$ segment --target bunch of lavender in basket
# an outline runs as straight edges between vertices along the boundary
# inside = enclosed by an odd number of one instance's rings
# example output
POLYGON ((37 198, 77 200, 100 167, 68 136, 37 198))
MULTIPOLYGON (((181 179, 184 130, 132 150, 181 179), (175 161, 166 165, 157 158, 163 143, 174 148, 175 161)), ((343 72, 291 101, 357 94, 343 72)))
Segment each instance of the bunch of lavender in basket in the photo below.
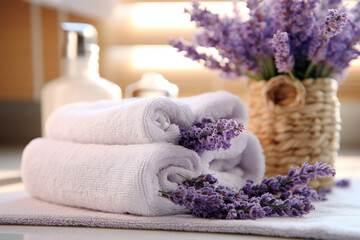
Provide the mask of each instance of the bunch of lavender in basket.
POLYGON ((179 144, 187 148, 195 151, 200 154, 207 150, 208 151, 212 151, 221 149, 228 149, 231 145, 230 140, 238 136, 245 128, 242 123, 238 123, 234 120, 230 119, 220 119, 216 121, 213 121, 209 119, 203 119, 200 123, 196 123, 191 127, 187 129, 181 129, 180 131, 181 137, 179 141, 179 144))
POLYGON ((332 77, 340 81, 351 60, 356 59, 360 54, 359 48, 360 40, 360 2, 351 8, 346 6, 346 1, 336 0, 246 0, 249 16, 240 16, 235 0, 234 7, 234 16, 221 16, 208 10, 200 5, 197 1, 193 1, 192 8, 184 10, 201 30, 196 33, 194 42, 189 42, 182 39, 173 40, 169 43, 181 52, 185 52, 185 56, 201 63, 208 68, 221 71, 220 77, 233 78, 244 76, 259 80, 267 80, 279 74, 285 74, 297 79, 332 77), (209 54, 203 49, 215 49, 216 54, 209 54))
POLYGON ((292 168, 286 176, 281 176, 269 178, 265 178, 259 185, 255 185, 250 180, 238 193, 226 187, 218 186, 217 180, 214 176, 210 175, 201 176, 195 179, 186 179, 174 191, 166 192, 160 191, 163 195, 171 200, 174 204, 183 206, 189 210, 193 215, 206 218, 227 219, 256 219, 268 216, 282 216, 297 217, 308 213, 314 209, 312 201, 322 199, 315 190, 307 186, 309 180, 317 177, 334 176, 336 171, 331 166, 324 163, 319 163, 312 165, 304 163, 301 168, 292 168))

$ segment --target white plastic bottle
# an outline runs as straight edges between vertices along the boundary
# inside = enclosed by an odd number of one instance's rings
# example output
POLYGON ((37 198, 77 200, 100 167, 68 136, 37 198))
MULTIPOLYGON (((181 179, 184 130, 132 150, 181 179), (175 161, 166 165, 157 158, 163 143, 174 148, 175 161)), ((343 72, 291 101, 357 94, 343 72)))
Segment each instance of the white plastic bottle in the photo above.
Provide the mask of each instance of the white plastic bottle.
POLYGON ((41 115, 42 135, 46 137, 45 128, 45 122, 49 115, 57 108, 63 105, 71 103, 87 101, 93 101, 107 99, 112 99, 117 100, 121 98, 121 89, 115 84, 107 80, 100 77, 98 69, 99 49, 97 42, 97 32, 93 25, 81 23, 62 23, 61 26, 64 36, 63 55, 61 61, 61 72, 60 77, 45 84, 41 90, 41 115))

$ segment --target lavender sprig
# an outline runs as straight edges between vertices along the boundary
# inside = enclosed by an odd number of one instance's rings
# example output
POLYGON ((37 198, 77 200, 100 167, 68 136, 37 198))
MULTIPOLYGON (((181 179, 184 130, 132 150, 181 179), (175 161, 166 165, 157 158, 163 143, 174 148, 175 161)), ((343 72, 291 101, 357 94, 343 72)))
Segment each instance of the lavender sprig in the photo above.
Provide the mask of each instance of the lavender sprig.
POLYGON ((190 9, 185 9, 185 13, 186 13, 190 14, 191 20, 195 22, 197 26, 197 27, 212 28, 220 22, 220 18, 218 14, 215 14, 211 12, 205 8, 200 9, 200 4, 196 1, 192 0, 192 8, 190 9))
POLYGON ((278 31, 273 37, 270 42, 271 46, 273 47, 275 54, 275 62, 277 70, 281 73, 283 72, 287 73, 291 73, 292 70, 295 62, 293 56, 291 52, 291 49, 289 37, 287 32, 282 32, 278 31))
POLYGON ((312 35, 315 24, 315 14, 314 10, 319 2, 319 0, 310 0, 306 1, 302 0, 295 1, 282 0, 271 1, 274 9, 273 17, 273 21, 276 25, 279 31, 283 31, 288 32, 291 37, 291 45, 295 47, 298 54, 301 50, 301 47, 303 47, 312 35))
POLYGON ((327 14, 326 17, 325 21, 321 24, 319 28, 320 32, 320 35, 329 38, 333 37, 337 35, 342 32, 342 31, 348 22, 349 21, 348 16, 345 12, 340 12, 339 10, 335 9, 330 9, 327 14))
POLYGON ((185 147, 193 150, 201 154, 206 150, 211 151, 222 149, 228 149, 231 145, 231 139, 236 137, 245 129, 244 125, 233 120, 221 119, 216 121, 212 121, 209 119, 203 119, 201 123, 197 123, 193 126, 188 129, 181 129, 180 131, 181 137, 179 141, 179 144, 185 147))
POLYGON ((224 71, 228 72, 232 71, 229 65, 225 64, 222 64, 219 60, 212 56, 204 53, 199 53, 197 50, 197 46, 186 41, 182 39, 178 39, 177 41, 175 40, 171 40, 169 44, 176 48, 177 48, 179 52, 184 52, 186 57, 187 57, 195 61, 198 61, 210 69, 224 69, 224 71))
POLYGON ((308 59, 317 62, 324 60, 327 52, 328 42, 329 44, 329 39, 341 33, 346 24, 348 20, 346 13, 341 13, 336 9, 330 9, 325 19, 314 33, 314 37, 309 46, 309 50, 307 55, 308 59))
POLYGON ((249 200, 247 196, 232 191, 228 188, 219 186, 218 188, 214 183, 217 181, 212 175, 206 175, 192 180, 187 180, 175 190, 170 192, 164 192, 160 191, 162 194, 176 204, 183 206, 191 211, 192 214, 198 217, 222 219, 255 219, 265 216, 265 211, 261 206, 258 199, 249 200))
POLYGON ((264 178, 262 182, 258 185, 253 186, 253 181, 249 180, 247 182, 243 189, 244 192, 251 197, 261 195, 265 193, 270 193, 274 195, 282 194, 283 198, 295 187, 305 186, 309 183, 310 179, 314 179, 317 177, 326 177, 335 175, 335 170, 330 165, 321 162, 314 165, 310 165, 306 161, 299 170, 299 168, 291 168, 286 176, 280 176, 268 178, 264 178))
POLYGON ((238 192, 223 186, 219 186, 216 178, 209 174, 193 179, 185 179, 179 187, 173 191, 167 192, 159 191, 163 196, 168 198, 177 205, 180 205, 191 211, 192 214, 199 217, 222 219, 256 219, 268 216, 281 216, 298 217, 308 213, 315 209, 311 202, 314 200, 324 200, 311 188, 306 186, 310 179, 318 176, 322 177, 335 174, 328 164, 316 164, 313 166, 305 163, 300 169, 291 169, 287 176, 280 176, 273 178, 281 181, 263 181, 262 184, 253 186, 250 181, 238 192), (280 196, 276 193, 282 192, 280 196), (303 186, 293 188, 299 185, 303 186))

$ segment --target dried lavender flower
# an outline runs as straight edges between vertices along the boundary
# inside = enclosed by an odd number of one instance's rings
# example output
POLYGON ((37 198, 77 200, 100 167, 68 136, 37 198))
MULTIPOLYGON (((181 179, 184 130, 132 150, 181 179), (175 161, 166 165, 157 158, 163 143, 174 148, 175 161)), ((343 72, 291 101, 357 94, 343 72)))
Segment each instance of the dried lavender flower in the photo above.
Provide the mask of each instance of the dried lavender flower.
POLYGON ((207 119, 203 119, 201 123, 196 123, 191 127, 187 129, 181 129, 180 131, 181 137, 179 141, 179 144, 185 147, 193 150, 201 154, 206 150, 211 151, 222 149, 228 149, 231 145, 231 139, 236 137, 245 129, 244 125, 233 120, 221 119, 214 121, 207 119))
POLYGON ((319 199, 317 199, 321 201, 325 201, 327 200, 327 196, 331 191, 331 189, 329 188, 323 188, 317 191, 319 199))
POLYGON ((210 174, 204 175, 194 179, 185 179, 179 187, 173 191, 167 192, 160 191, 164 197, 168 198, 174 203, 185 207, 195 216, 207 218, 226 219, 256 219, 268 216, 281 216, 298 217, 308 213, 315 209, 311 202, 314 200, 324 200, 323 195, 319 194, 311 188, 306 186, 309 180, 317 176, 324 176, 333 175, 334 171, 328 164, 317 164, 313 166, 305 163, 300 169, 291 169, 287 176, 279 176, 273 179, 281 180, 286 182, 272 181, 269 186, 269 181, 265 181, 267 184, 253 186, 252 181, 248 181, 247 185, 240 191, 236 192, 229 188, 224 186, 219 186, 216 178, 210 174), (302 187, 293 187, 301 183, 302 187))
POLYGON ((327 14, 325 19, 316 30, 314 33, 314 36, 309 46, 308 59, 313 61, 318 62, 325 60, 327 52, 328 47, 329 39, 341 33, 344 28, 348 22, 348 14, 339 12, 337 9, 330 9, 327 14))
POLYGON ((315 24, 314 10, 319 2, 319 0, 299 0, 295 1, 281 0, 276 1, 272 1, 275 11, 273 16, 273 20, 276 24, 280 31, 285 31, 289 33, 291 37, 291 44, 295 47, 299 47, 302 45, 306 44, 306 43, 312 35, 315 24))
POLYGON ((342 5, 342 0, 328 0, 328 3, 327 4, 330 9, 334 9, 337 8, 342 5))
MULTIPOLYGON (((349 19, 351 20, 345 27, 342 33, 337 35, 330 39, 328 46, 326 58, 324 62, 325 65, 329 66, 330 70, 335 75, 343 75, 344 69, 348 68, 350 61, 354 60, 360 56, 360 49, 356 46, 359 46, 360 42, 360 1, 349 11, 349 19)), ((344 79, 341 77, 340 81, 344 79)))
POLYGON ((215 14, 211 12, 205 8, 200 8, 200 4, 196 1, 192 0, 192 9, 185 9, 185 13, 189 13, 191 18, 191 21, 194 21, 198 27, 201 27, 210 28, 219 23, 220 19, 218 14, 215 14))
POLYGON ((350 186, 350 181, 347 179, 340 179, 342 180, 338 180, 335 185, 336 185, 336 187, 342 188, 346 188, 350 186))
POLYGON ((160 191, 163 195, 168 198, 177 205, 181 205, 190 210, 193 215, 206 218, 227 219, 256 219, 265 216, 265 212, 257 200, 253 200, 249 201, 248 197, 235 192, 228 188, 214 185, 214 177, 210 175, 206 175, 198 177, 197 179, 187 180, 175 190, 170 192, 164 192, 160 191))
POLYGON ((170 41, 170 45, 178 49, 179 52, 184 52, 186 57, 187 57, 195 61, 197 61, 201 63, 206 67, 216 70, 217 69, 221 69, 226 72, 230 72, 233 71, 230 66, 226 63, 222 63, 217 59, 204 53, 199 53, 197 50, 197 46, 190 43, 182 39, 180 39, 176 41, 174 40, 170 41))
POLYGON ((277 70, 281 73, 283 72, 288 73, 292 71, 294 64, 294 59, 292 54, 291 53, 291 49, 289 37, 287 32, 282 32, 278 31, 273 37, 270 41, 270 43, 275 53, 275 62, 277 70))
POLYGON ((336 9, 330 9, 327 14, 326 17, 325 21, 320 25, 319 29, 320 31, 320 35, 329 38, 333 37, 342 32, 343 28, 345 27, 348 22, 348 16, 345 12, 341 13, 336 9))
POLYGON ((247 181, 246 185, 242 188, 244 192, 251 197, 261 195, 265 193, 270 193, 275 195, 280 194, 285 194, 290 191, 295 187, 306 186, 311 179, 315 179, 317 177, 327 177, 335 175, 335 171, 330 165, 321 162, 314 165, 311 165, 306 162, 299 168, 291 168, 286 176, 280 176, 268 178, 264 178, 262 182, 258 185, 253 186, 253 181, 247 181))
POLYGON ((322 200, 326 200, 324 199, 326 192, 320 191, 322 190, 317 191, 310 187, 297 187, 292 191, 292 195, 297 195, 309 198, 312 200, 317 201, 322 200))

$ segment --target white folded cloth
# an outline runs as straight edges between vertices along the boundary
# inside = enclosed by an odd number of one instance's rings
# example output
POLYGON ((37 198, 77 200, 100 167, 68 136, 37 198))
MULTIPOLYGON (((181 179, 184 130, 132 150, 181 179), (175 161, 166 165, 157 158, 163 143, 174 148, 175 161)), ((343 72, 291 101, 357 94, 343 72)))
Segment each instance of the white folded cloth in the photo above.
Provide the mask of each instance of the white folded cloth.
POLYGON ((188 104, 191 108, 195 115, 195 121, 199 122, 205 118, 213 120, 216 120, 224 118, 227 119, 232 119, 238 122, 245 124, 248 122, 248 114, 247 109, 244 103, 236 96, 226 91, 219 91, 215 92, 211 92, 189 97, 180 98, 176 100, 188 104))
POLYGON ((149 216, 174 214, 187 212, 181 207, 177 206, 167 199, 161 196, 158 190, 168 191, 177 188, 177 183, 185 180, 176 174, 180 174, 192 178, 200 176, 200 158, 196 153, 181 146, 165 143, 142 144, 125 146, 118 145, 81 144, 42 138, 38 138, 30 142, 24 150, 22 158, 22 179, 26 189, 32 196, 50 202, 71 206, 80 207, 114 213, 128 213, 149 216))
POLYGON ((262 147, 257 137, 250 132, 245 130, 245 131, 235 138, 231 140, 231 146, 228 150, 221 149, 218 151, 206 151, 201 155, 202 163, 202 171, 205 173, 209 173, 215 176, 218 180, 220 184, 234 189, 239 190, 244 186, 247 180, 252 180, 256 183, 260 183, 264 176, 265 172, 265 159, 262 147))
POLYGON ((83 103, 71 104, 58 109, 49 117, 46 123, 46 135, 53 139, 84 143, 117 144, 136 144, 156 142, 162 142, 177 143, 180 136, 179 127, 184 128, 193 125, 194 117, 189 106, 179 102, 175 102, 168 98, 151 98, 149 99, 130 99, 118 101, 103 101, 88 103, 83 103))

